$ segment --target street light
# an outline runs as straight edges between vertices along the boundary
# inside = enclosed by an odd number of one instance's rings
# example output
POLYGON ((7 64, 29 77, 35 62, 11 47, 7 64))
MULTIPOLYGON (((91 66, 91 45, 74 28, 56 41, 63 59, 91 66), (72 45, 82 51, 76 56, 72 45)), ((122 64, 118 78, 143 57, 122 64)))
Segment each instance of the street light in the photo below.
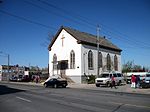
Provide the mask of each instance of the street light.
POLYGON ((3 55, 7 56, 7 68, 8 78, 8 82, 9 80, 9 76, 10 78, 9 74, 9 70, 10 60, 10 55, 1 51, 0 50, 0 54, 5 54, 3 55))

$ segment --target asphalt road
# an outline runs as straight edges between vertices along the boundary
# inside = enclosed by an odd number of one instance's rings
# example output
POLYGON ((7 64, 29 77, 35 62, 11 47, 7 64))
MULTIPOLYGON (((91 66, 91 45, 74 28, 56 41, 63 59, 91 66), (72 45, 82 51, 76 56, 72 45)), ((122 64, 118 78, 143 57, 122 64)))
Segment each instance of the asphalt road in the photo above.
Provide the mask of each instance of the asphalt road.
POLYGON ((0 112, 150 112, 150 95, 144 95, 121 93, 109 92, 97 90, 86 90, 71 88, 59 88, 55 89, 51 88, 46 88, 38 86, 34 86, 11 84, 1 84, 0 82, 0 112))

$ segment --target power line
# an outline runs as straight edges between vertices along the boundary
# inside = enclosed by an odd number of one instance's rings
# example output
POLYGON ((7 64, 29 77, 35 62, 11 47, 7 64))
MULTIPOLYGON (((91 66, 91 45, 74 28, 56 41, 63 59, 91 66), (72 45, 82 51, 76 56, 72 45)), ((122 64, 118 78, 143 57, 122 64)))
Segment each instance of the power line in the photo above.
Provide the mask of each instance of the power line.
POLYGON ((95 27, 97 26, 92 23, 88 21, 88 18, 83 17, 75 13, 73 13, 63 9, 63 8, 58 7, 52 4, 45 1, 37 0, 38 1, 48 6, 60 11, 74 18, 72 20, 75 18, 76 20, 80 20, 80 22, 81 22, 88 25, 88 26, 92 28, 97 28, 95 27))
POLYGON ((24 21, 34 24, 47 28, 50 28, 54 30, 58 30, 57 29, 51 26, 45 25, 38 22, 33 21, 25 18, 23 17, 18 16, 6 11, 2 10, 0 10, 1 13, 11 16, 24 21))
MULTIPOLYGON (((107 31, 108 32, 112 34, 118 35, 117 36, 118 40, 119 38, 122 39, 122 40, 127 42, 128 43, 133 45, 134 43, 134 45, 139 47, 143 46, 143 48, 145 48, 149 49, 150 47, 147 43, 139 41, 135 39, 134 40, 132 39, 131 38, 131 37, 118 31, 113 29, 113 28, 108 27, 108 26, 101 23, 101 25, 105 27, 104 29, 106 29, 107 31), (111 31, 107 30, 107 29, 111 29, 111 31), (125 38, 120 38, 122 37, 127 37, 125 38), (114 33, 115 31, 117 33, 114 33), (113 30, 114 32, 112 32, 113 30), (128 39, 129 37, 130 39, 128 39)), ((73 16, 74 17, 78 17, 81 19, 77 19, 89 25, 93 28, 94 27, 95 29, 95 25, 89 21, 90 20, 84 17, 74 13, 70 13, 70 12, 65 10, 62 8, 56 6, 52 4, 45 1, 37 0, 44 4, 51 7, 56 9, 64 13, 67 13, 67 16, 69 14, 73 16)))
MULTIPOLYGON (((141 43, 136 40, 134 40, 126 38, 121 38, 120 35, 119 35, 115 33, 113 33, 109 31, 107 31, 106 34, 110 33, 114 35, 116 35, 114 39, 119 40, 120 40, 126 44, 130 45, 130 46, 138 48, 142 48, 150 50, 150 46, 147 45, 141 42, 141 43)), ((105 29, 105 31, 106 31, 106 30, 105 29)))
MULTIPOLYGON (((103 31, 106 35, 111 34, 113 34, 117 36, 115 37, 119 39, 118 40, 126 41, 126 43, 131 45, 135 47, 136 46, 140 48, 144 48, 149 49, 150 47, 150 46, 149 46, 142 42, 140 42, 136 40, 132 40, 131 37, 129 38, 131 39, 125 38, 120 38, 123 37, 128 37, 130 36, 128 36, 117 31, 103 24, 102 25, 107 28, 103 28, 106 30, 103 31), (107 30, 109 29, 113 30, 111 31, 107 30), (115 32, 112 32, 113 31, 115 32)), ((34 24, 42 26, 42 27, 51 28, 55 30, 57 30, 56 28, 48 26, 49 25, 46 25, 30 20, 23 17, 18 16, 2 10, 0 10, 0 12, 1 12, 10 16, 16 17, 17 18, 31 23, 34 24)), ((70 13, 72 16, 76 18, 76 20, 70 19, 67 19, 73 22, 77 23, 81 25, 79 21, 76 21, 79 20, 90 26, 92 29, 95 28, 95 24, 94 26, 91 22, 88 21, 90 20, 82 16, 79 16, 79 15, 70 13), (76 17, 77 16, 81 19, 77 19, 76 17)), ((60 11, 64 13, 67 13, 68 16, 69 11, 67 11, 54 5, 44 1, 38 0, 39 1, 46 5, 47 5, 60 11)), ((47 9, 40 6, 34 4, 30 2, 25 1, 26 3, 31 4, 31 5, 39 8, 50 13, 52 13, 56 15, 56 16, 60 16, 66 19, 67 18, 61 15, 48 10, 47 9)))
POLYGON ((117 35, 117 37, 118 39, 121 39, 127 42, 133 44, 137 46, 140 45, 140 46, 144 46, 145 48, 149 48, 150 49, 150 45, 144 42, 142 42, 135 39, 133 41, 130 36, 127 36, 126 34, 124 34, 113 29, 114 30, 114 32, 109 31, 109 30, 105 29, 106 32, 108 33, 111 33, 111 34, 117 35), (121 38, 121 37, 126 37, 126 38, 121 38), (117 32, 117 33, 114 33, 114 32, 117 32), (120 36, 122 36, 120 37, 120 36), (118 33, 118 34, 117 34, 118 33), (129 39, 130 38, 130 39, 129 39))
MULTIPOLYGON (((27 1, 23 1, 26 3, 38 8, 47 12, 51 14, 54 14, 56 16, 60 17, 60 16, 66 20, 69 21, 73 22, 80 25, 82 24, 86 25, 85 24, 87 25, 88 24, 84 21, 79 21, 77 20, 81 20, 76 17, 73 18, 71 17, 72 18, 68 17, 68 13, 66 12, 64 13, 67 13, 67 16, 65 16, 61 14, 56 13, 51 10, 49 10, 44 7, 37 5, 34 3, 27 1), (75 18, 77 19, 74 19, 75 18)), ((39 1, 42 2, 44 4, 49 6, 58 10, 59 10, 61 9, 54 6, 53 5, 43 1, 39 1)), ((96 27, 90 24, 89 23, 87 28, 91 28, 89 29, 93 28, 92 29, 96 27)), ((62 8, 61 10, 63 10, 62 8)))

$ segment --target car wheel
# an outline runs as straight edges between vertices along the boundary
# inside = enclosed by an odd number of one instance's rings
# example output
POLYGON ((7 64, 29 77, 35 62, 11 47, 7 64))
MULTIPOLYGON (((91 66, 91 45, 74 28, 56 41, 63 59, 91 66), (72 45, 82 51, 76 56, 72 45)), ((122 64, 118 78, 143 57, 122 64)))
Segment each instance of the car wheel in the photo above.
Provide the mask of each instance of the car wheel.
POLYGON ((96 84, 96 87, 100 87, 100 85, 98 84, 96 84))
POLYGON ((120 86, 121 86, 121 81, 120 79, 117 85, 120 86))
POLYGON ((106 86, 109 87, 110 87, 110 82, 107 82, 106 86))
POLYGON ((66 88, 66 86, 63 86, 63 88, 66 88))
POLYGON ((55 85, 52 87, 57 88, 57 84, 53 84, 55 85))
POLYGON ((44 84, 45 89, 47 86, 47 84, 44 84))
POLYGON ((62 86, 63 88, 67 88, 65 87, 68 85, 64 84, 62 86))

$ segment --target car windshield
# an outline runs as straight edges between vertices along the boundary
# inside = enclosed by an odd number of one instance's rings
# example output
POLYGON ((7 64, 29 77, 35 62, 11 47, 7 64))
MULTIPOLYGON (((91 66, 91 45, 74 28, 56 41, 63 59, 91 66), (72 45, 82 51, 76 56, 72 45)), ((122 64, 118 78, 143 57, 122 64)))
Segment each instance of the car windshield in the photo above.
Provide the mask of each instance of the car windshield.
POLYGON ((113 74, 114 77, 117 77, 117 74, 113 74))
POLYGON ((22 78, 22 75, 19 75, 19 78, 22 78))
POLYGON ((146 77, 150 77, 150 74, 146 74, 146 77))
POLYGON ((117 73, 118 77, 122 77, 122 74, 118 73, 118 75, 117 73))
POLYGON ((58 80, 53 78, 48 81, 54 81, 58 80))
POLYGON ((105 78, 109 77, 109 74, 102 74, 101 73, 100 78, 105 78))

